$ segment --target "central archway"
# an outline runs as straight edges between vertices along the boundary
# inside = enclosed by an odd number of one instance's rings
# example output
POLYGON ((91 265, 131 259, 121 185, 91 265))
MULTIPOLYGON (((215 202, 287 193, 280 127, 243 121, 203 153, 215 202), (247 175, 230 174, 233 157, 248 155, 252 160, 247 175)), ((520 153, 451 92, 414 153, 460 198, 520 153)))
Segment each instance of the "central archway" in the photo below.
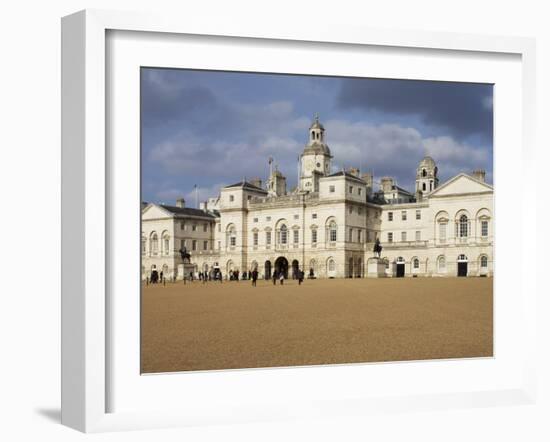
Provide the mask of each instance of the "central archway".
POLYGON ((281 271, 283 274, 285 279, 288 279, 288 261, 285 257, 281 256, 282 257, 277 258, 274 265, 274 269, 277 275, 280 275, 281 271))
POLYGON ((293 279, 297 279, 298 277, 299 268, 299 264, 298 260, 293 260, 292 263, 292 277, 293 279))

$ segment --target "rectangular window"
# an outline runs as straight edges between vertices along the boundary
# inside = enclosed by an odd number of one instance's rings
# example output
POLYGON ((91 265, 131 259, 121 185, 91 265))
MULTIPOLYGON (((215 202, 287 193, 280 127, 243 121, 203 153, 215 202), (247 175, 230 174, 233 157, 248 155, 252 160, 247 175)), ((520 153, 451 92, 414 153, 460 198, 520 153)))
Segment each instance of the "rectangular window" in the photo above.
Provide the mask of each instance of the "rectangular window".
POLYGON ((196 231, 197 230, 197 226, 198 225, 194 224, 192 226, 192 231, 196 231))
POLYGON ((358 188, 358 195, 361 196, 362 194, 362 188, 358 188))
POLYGON ((317 214, 315 213, 312 214, 312 219, 317 219, 317 214))
POLYGON ((182 249, 186 247, 186 241, 187 240, 183 239, 181 241, 181 247, 182 249))
POLYGON ((481 236, 483 237, 487 237, 488 235, 488 221, 484 220, 481 223, 481 236))
POLYGON ((186 224, 185 222, 181 222, 180 225, 180 229, 182 230, 186 230, 186 224))
POLYGON ((146 240, 143 238, 142 237, 141 244, 141 249, 142 255, 145 255, 146 253, 146 240))
POLYGON ((337 238, 337 231, 335 227, 330 229, 330 233, 329 240, 332 242, 336 242, 337 238))
POLYGON ((387 236, 388 240, 388 242, 391 242, 389 243, 393 242, 393 234, 392 232, 388 232, 387 236))
POLYGON ((221 241, 218 241, 218 250, 221 250, 221 241))
POLYGON ((312 243, 317 243, 317 230, 312 230, 312 243))
POLYGON ((271 221, 271 216, 267 216, 266 219, 266 221, 269 221, 267 222, 271 221))
POLYGON ((353 208, 351 205, 349 208, 349 213, 352 214, 353 212, 353 208))
POLYGON ((407 232, 401 232, 401 241, 405 242, 406 240, 407 242, 407 232))
POLYGON ((406 221, 407 219, 407 213, 406 211, 402 211, 401 214, 402 221, 406 221))
POLYGON ((253 235, 253 244, 254 246, 258 246, 258 232, 254 232, 253 235))
POLYGON ((218 224, 218 232, 221 232, 221 224, 218 224))
POLYGON ((203 241, 203 250, 208 250, 208 241, 206 240, 207 241, 203 241))
POLYGON ((349 186, 349 193, 352 194, 353 192, 353 186, 349 186))
POLYGON ((229 197, 229 201, 232 202, 234 201, 234 195, 230 195, 229 197))
POLYGON ((358 233, 357 238, 359 243, 363 242, 362 241, 362 231, 360 230, 358 230, 358 233))
POLYGON ((415 237, 416 241, 420 241, 421 239, 421 231, 416 231, 415 233, 415 237))
POLYGON ((295 214, 294 217, 294 219, 299 219, 299 215, 297 214, 295 214))
POLYGON ((440 223, 439 226, 439 236, 442 241, 446 240, 447 228, 447 223, 440 223))
POLYGON ((420 220, 421 218, 421 210, 416 210, 416 220, 420 220))
POLYGON ((388 221, 393 221, 393 212, 388 212, 388 221))
POLYGON ((353 242, 353 230, 351 227, 349 230, 349 242, 353 242))
POLYGON ((197 242, 198 241, 194 240, 192 242, 192 249, 193 251, 197 250, 197 242))
POLYGON ((235 245, 236 247, 236 238, 235 236, 231 236, 230 239, 230 246, 234 247, 235 245))
POLYGON ((203 226, 203 231, 206 232, 208 231, 208 225, 206 222, 203 226))
POLYGON ((293 240, 294 244, 298 244, 299 242, 299 232, 297 229, 293 231, 293 240))
POLYGON ((258 218, 253 218, 253 222, 256 223, 258 222, 258 218))
POLYGON ((329 186, 329 191, 330 193, 334 193, 335 191, 335 187, 336 186, 333 185, 329 186))

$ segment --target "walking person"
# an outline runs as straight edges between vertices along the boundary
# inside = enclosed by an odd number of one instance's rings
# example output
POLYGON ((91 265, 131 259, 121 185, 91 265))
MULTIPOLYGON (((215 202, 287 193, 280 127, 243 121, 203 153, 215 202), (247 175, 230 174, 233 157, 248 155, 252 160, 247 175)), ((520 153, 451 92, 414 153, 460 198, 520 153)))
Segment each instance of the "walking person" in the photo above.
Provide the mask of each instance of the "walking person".
POLYGON ((279 277, 280 286, 281 285, 285 284, 284 283, 284 278, 285 280, 284 274, 285 273, 281 271, 279 277))
POLYGON ((277 275, 278 274, 277 270, 274 270, 272 277, 273 285, 276 285, 277 275))
POLYGON ((304 272, 300 270, 298 270, 298 279, 299 285, 301 285, 304 279, 304 272))
POLYGON ((258 273, 258 272, 255 268, 252 272, 251 279, 252 277, 252 286, 256 286, 257 285, 258 273))

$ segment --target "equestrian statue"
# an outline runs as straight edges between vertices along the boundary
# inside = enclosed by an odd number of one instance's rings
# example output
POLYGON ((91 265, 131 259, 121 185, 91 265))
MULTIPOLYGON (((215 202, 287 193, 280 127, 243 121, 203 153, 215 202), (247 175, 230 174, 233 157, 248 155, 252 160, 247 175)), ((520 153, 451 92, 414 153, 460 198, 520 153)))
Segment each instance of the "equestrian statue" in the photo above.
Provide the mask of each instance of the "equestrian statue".
POLYGON ((184 262, 187 260, 188 263, 190 263, 191 253, 190 255, 187 251, 187 249, 184 245, 179 251, 182 261, 184 262))
POLYGON ((381 257, 382 247, 379 238, 376 238, 376 240, 374 246, 373 251, 376 256, 377 254, 379 259, 381 257))

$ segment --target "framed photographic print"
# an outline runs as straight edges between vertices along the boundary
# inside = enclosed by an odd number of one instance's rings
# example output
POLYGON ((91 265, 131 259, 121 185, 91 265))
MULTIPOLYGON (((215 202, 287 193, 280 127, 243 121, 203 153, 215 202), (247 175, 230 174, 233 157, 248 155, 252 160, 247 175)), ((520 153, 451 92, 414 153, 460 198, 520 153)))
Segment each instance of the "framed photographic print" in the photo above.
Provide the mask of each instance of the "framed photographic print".
POLYGON ((529 403, 534 393, 533 341, 536 290, 527 275, 533 245, 526 241, 523 219, 533 216, 535 191, 528 187, 534 89, 533 42, 529 39, 351 29, 214 27, 206 22, 180 23, 170 18, 87 10, 63 19, 63 386, 62 421, 82 431, 193 425, 406 410, 529 403))

